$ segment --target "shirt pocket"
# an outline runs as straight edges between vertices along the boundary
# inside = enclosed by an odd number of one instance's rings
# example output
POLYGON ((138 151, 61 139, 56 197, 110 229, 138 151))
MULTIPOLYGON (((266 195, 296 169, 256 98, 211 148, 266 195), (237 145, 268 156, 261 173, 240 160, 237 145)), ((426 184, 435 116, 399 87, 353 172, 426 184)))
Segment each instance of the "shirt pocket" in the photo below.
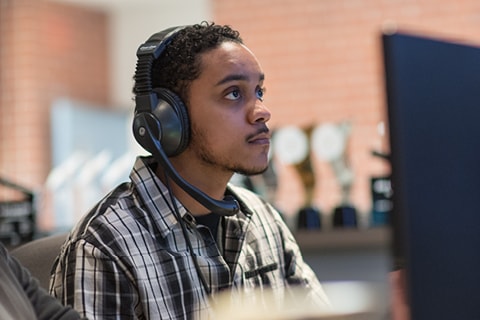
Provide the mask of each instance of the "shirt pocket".
POLYGON ((279 269, 279 263, 272 259, 262 259, 260 262, 256 259, 250 259, 250 261, 246 261, 245 263, 241 264, 241 277, 243 286, 247 288, 264 287, 279 286, 277 285, 283 281, 278 281, 281 276, 279 269))

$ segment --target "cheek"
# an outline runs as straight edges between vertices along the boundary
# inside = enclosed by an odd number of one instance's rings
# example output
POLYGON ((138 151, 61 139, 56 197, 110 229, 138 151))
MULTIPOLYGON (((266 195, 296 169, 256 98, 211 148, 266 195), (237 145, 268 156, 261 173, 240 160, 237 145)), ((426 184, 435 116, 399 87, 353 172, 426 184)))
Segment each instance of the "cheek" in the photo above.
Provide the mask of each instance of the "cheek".
POLYGON ((215 123, 211 122, 208 126, 202 128, 201 134, 191 138, 196 140, 195 143, 198 147, 208 149, 214 152, 218 155, 223 154, 238 154, 242 149, 242 135, 238 127, 236 127, 226 122, 215 123))
POLYGON ((243 135, 242 130, 244 130, 243 122, 240 117, 224 117, 219 119, 215 124, 210 124, 215 127, 214 129, 216 132, 218 138, 227 143, 234 143, 243 135))
POLYGON ((209 146, 214 147, 222 145, 228 148, 229 145, 234 145, 239 138, 242 139, 242 128, 244 128, 245 119, 245 115, 241 113, 230 109, 226 110, 219 106, 212 105, 198 109, 207 110, 210 112, 195 112, 191 114, 190 123, 192 130, 192 141, 196 139, 196 143, 207 143, 209 146))
POLYGON ((202 143, 206 143, 213 147, 232 144, 232 143, 235 138, 232 134, 235 134, 235 130, 233 130, 231 126, 226 125, 225 122, 215 122, 211 121, 209 125, 202 127, 197 127, 198 129, 197 133, 201 133, 198 136, 202 138, 202 143))

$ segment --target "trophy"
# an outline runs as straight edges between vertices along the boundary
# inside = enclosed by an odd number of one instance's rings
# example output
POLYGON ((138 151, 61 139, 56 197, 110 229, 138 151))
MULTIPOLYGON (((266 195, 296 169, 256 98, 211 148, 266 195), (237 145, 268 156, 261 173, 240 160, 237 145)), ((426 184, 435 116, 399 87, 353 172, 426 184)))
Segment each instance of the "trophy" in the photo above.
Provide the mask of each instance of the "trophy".
POLYGON ((315 186, 315 176, 311 160, 309 142, 313 126, 303 129, 293 126, 288 126, 278 130, 275 135, 274 144, 274 149, 276 154, 284 163, 293 165, 295 169, 298 173, 305 193, 305 200, 303 205, 297 213, 297 229, 321 229, 321 212, 313 204, 313 198, 315 186))
POLYGON ((329 162, 332 168, 336 178, 340 186, 341 196, 341 202, 333 211, 333 227, 357 227, 357 213, 355 207, 351 204, 350 197, 351 189, 354 179, 354 175, 348 163, 347 152, 347 144, 351 131, 351 124, 348 122, 342 122, 339 125, 328 123, 317 126, 312 133, 312 146, 313 150, 318 157, 323 160, 329 162))

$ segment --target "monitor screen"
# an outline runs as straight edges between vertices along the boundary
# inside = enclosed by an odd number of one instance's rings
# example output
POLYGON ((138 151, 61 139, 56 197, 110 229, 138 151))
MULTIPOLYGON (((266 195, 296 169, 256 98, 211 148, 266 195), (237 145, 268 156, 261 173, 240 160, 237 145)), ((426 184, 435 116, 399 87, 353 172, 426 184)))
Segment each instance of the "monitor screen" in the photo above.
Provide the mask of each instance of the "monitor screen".
POLYGON ((411 310, 412 319, 480 319, 480 81, 480 48, 462 43, 442 40, 400 32, 382 35, 389 130, 391 149, 393 197, 393 240, 395 257, 405 262, 407 281, 407 295, 411 310))

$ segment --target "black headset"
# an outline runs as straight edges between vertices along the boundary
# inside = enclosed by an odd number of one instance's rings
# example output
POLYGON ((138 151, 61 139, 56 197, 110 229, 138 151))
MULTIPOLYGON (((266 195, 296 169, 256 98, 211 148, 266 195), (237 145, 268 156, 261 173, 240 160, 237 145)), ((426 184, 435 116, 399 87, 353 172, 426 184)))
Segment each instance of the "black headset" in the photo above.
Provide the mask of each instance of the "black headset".
POLYGON ((137 63, 135 77, 136 84, 135 111, 133 123, 133 131, 136 141, 145 149, 150 152, 177 184, 199 202, 214 213, 222 215, 235 215, 239 210, 239 204, 232 196, 228 196, 222 201, 211 198, 200 190, 183 179, 173 167, 168 158, 180 154, 188 146, 190 135, 190 127, 187 109, 181 99, 173 92, 165 88, 152 88, 152 71, 153 65, 168 45, 185 26, 169 28, 153 35, 137 49, 137 63))

